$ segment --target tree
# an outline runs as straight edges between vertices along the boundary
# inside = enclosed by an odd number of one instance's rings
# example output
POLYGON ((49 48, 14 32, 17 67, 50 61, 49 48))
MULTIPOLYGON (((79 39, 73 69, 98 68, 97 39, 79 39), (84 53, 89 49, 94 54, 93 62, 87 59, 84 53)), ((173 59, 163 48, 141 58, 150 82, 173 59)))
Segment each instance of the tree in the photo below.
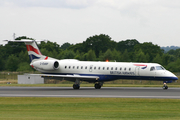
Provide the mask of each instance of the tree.
POLYGON ((83 42, 83 49, 84 51, 82 52, 87 52, 91 49, 95 51, 96 56, 99 57, 99 53, 100 51, 105 52, 106 52, 107 49, 111 49, 115 48, 116 42, 112 41, 110 37, 109 36, 104 34, 99 34, 101 35, 97 35, 87 38, 85 42, 83 42))
POLYGON ((137 51, 140 49, 145 53, 143 54, 147 54, 148 52, 149 56, 150 61, 154 61, 153 60, 156 56, 158 53, 161 57, 162 56, 164 52, 163 51, 160 47, 160 46, 152 44, 151 42, 146 42, 141 44, 137 44, 134 46, 134 50, 137 51))
POLYGON ((179 72, 180 70, 180 58, 179 58, 174 62, 172 62, 167 65, 167 69, 174 72, 179 72))
POLYGON ((0 47, 0 71, 4 69, 4 57, 3 48, 4 48, 1 44, 0 47))
POLYGON ((157 54, 155 58, 153 59, 153 63, 157 63, 162 64, 162 56, 161 58, 160 54, 157 54))
POLYGON ((167 52, 167 54, 172 55, 176 58, 174 59, 178 59, 180 56, 180 49, 175 49, 177 50, 171 50, 167 52))
POLYGON ((88 61, 92 61, 96 60, 96 56, 94 51, 93 50, 89 50, 87 54, 87 59, 88 61))
POLYGON ((128 52, 132 52, 134 48, 134 46, 140 44, 136 39, 126 39, 128 40, 118 42, 116 47, 116 51, 117 50, 123 53, 126 49, 128 52))
POLYGON ((17 70, 19 72, 24 72, 33 71, 32 67, 30 66, 28 62, 23 62, 19 64, 17 70))
POLYGON ((73 51, 69 50, 65 50, 63 53, 63 57, 61 58, 66 59, 74 59, 75 55, 75 53, 73 51))
POLYGON ((18 67, 19 61, 17 57, 15 55, 11 54, 8 58, 6 64, 6 70, 11 71, 16 71, 18 67))
POLYGON ((162 57, 162 65, 164 66, 168 65, 169 61, 170 63, 171 56, 168 54, 163 54, 162 57))
POLYGON ((109 49, 104 53, 103 60, 112 60, 113 58, 112 53, 110 49, 109 49))
POLYGON ((41 44, 38 44, 39 49, 45 48, 48 52, 53 52, 54 49, 57 53, 58 53, 60 49, 59 45, 55 42, 54 43, 49 41, 46 42, 42 41, 41 44))
MULTIPOLYGON (((83 48, 83 43, 77 43, 77 44, 69 46, 68 49, 69 50, 76 51, 74 52, 79 51, 81 53, 85 53, 84 46, 83 48)), ((86 50, 86 52, 87 52, 87 51, 86 50)))
POLYGON ((118 62, 122 61, 121 60, 122 55, 120 51, 117 51, 115 48, 112 52, 112 59, 118 62))
POLYGON ((146 62, 147 61, 146 56, 142 50, 140 48, 138 52, 137 50, 135 53, 135 59, 133 59, 137 62, 146 62))
POLYGON ((146 62, 150 62, 150 57, 148 53, 146 53, 146 62))
POLYGON ((127 48, 122 55, 122 62, 130 62, 131 60, 128 54, 127 48))
POLYGON ((42 54, 46 56, 53 57, 53 53, 50 51, 49 51, 45 48, 41 48, 40 50, 42 54))
POLYGON ((19 62, 30 62, 29 59, 27 51, 24 52, 22 51, 18 54, 19 62))
POLYGON ((71 44, 67 42, 63 44, 63 46, 62 44, 60 48, 64 50, 68 49, 71 45, 71 44))

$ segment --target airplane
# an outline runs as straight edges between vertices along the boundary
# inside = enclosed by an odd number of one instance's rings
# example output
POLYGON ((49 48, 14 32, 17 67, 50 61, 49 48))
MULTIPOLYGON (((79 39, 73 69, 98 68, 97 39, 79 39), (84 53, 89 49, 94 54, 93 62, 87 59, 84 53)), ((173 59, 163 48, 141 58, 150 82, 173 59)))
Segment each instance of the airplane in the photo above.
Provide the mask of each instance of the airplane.
POLYGON ((163 81, 164 84, 163 89, 168 89, 168 87, 165 83, 170 83, 175 81, 179 78, 159 64, 155 63, 144 63, 122 62, 112 62, 90 61, 81 61, 74 59, 64 59, 60 60, 43 55, 41 53, 36 43, 38 41, 26 39, 21 39, 23 40, 6 40, 4 41, 13 42, 24 42, 27 48, 28 53, 30 60, 30 66, 31 66, 38 71, 39 71, 44 74, 32 74, 35 75, 39 75, 44 78, 51 78, 61 80, 65 80, 72 81, 74 82, 73 87, 73 89, 79 89, 80 87, 80 83, 81 81, 85 81, 90 83, 94 83, 95 90, 96 89, 100 89, 103 85, 104 82, 122 79, 133 80, 131 79, 138 80, 146 80, 163 81))

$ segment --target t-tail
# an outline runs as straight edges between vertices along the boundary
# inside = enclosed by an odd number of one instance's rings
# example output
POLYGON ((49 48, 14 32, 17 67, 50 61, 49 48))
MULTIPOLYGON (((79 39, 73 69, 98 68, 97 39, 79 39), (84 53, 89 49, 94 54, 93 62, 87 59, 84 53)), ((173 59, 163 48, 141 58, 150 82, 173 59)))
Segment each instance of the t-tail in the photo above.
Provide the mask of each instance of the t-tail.
POLYGON ((46 60, 49 58, 46 56, 42 55, 37 45, 35 40, 23 39, 21 40, 6 40, 4 41, 13 42, 24 42, 26 46, 30 60, 31 63, 38 60, 46 60))
POLYGON ((39 71, 46 70, 54 70, 59 68, 59 64, 58 60, 47 56, 42 55, 36 43, 37 42, 41 42, 36 40, 20 39, 22 40, 6 40, 4 41, 13 42, 24 42, 27 48, 28 53, 30 60, 31 63, 30 64, 32 67, 39 71))

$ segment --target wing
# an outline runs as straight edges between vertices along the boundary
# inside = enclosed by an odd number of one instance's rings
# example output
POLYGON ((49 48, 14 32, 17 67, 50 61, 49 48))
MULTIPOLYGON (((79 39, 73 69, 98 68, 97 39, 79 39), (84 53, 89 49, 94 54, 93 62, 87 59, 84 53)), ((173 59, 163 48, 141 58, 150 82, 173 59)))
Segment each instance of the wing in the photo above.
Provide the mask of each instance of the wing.
POLYGON ((98 81, 99 77, 97 76, 90 76, 76 75, 61 75, 47 74, 30 74, 33 75, 38 75, 44 78, 49 79, 55 79, 62 80, 75 81, 76 79, 80 79, 81 81, 94 82, 98 81))

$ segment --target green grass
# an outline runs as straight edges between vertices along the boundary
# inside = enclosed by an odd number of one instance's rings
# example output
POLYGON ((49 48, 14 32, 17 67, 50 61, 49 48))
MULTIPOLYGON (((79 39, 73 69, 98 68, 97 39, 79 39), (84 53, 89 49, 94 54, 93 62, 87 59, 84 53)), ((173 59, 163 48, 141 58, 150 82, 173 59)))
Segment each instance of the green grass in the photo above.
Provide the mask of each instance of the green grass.
POLYGON ((153 119, 160 120, 176 120, 180 119, 180 99, 152 99, 130 98, 49 98, 19 97, 0 97, 0 119, 11 120, 11 119, 16 120, 25 120, 23 119, 29 120, 38 119, 45 120, 43 119, 50 120, 56 119, 63 120, 110 120, 155 120, 153 119))

